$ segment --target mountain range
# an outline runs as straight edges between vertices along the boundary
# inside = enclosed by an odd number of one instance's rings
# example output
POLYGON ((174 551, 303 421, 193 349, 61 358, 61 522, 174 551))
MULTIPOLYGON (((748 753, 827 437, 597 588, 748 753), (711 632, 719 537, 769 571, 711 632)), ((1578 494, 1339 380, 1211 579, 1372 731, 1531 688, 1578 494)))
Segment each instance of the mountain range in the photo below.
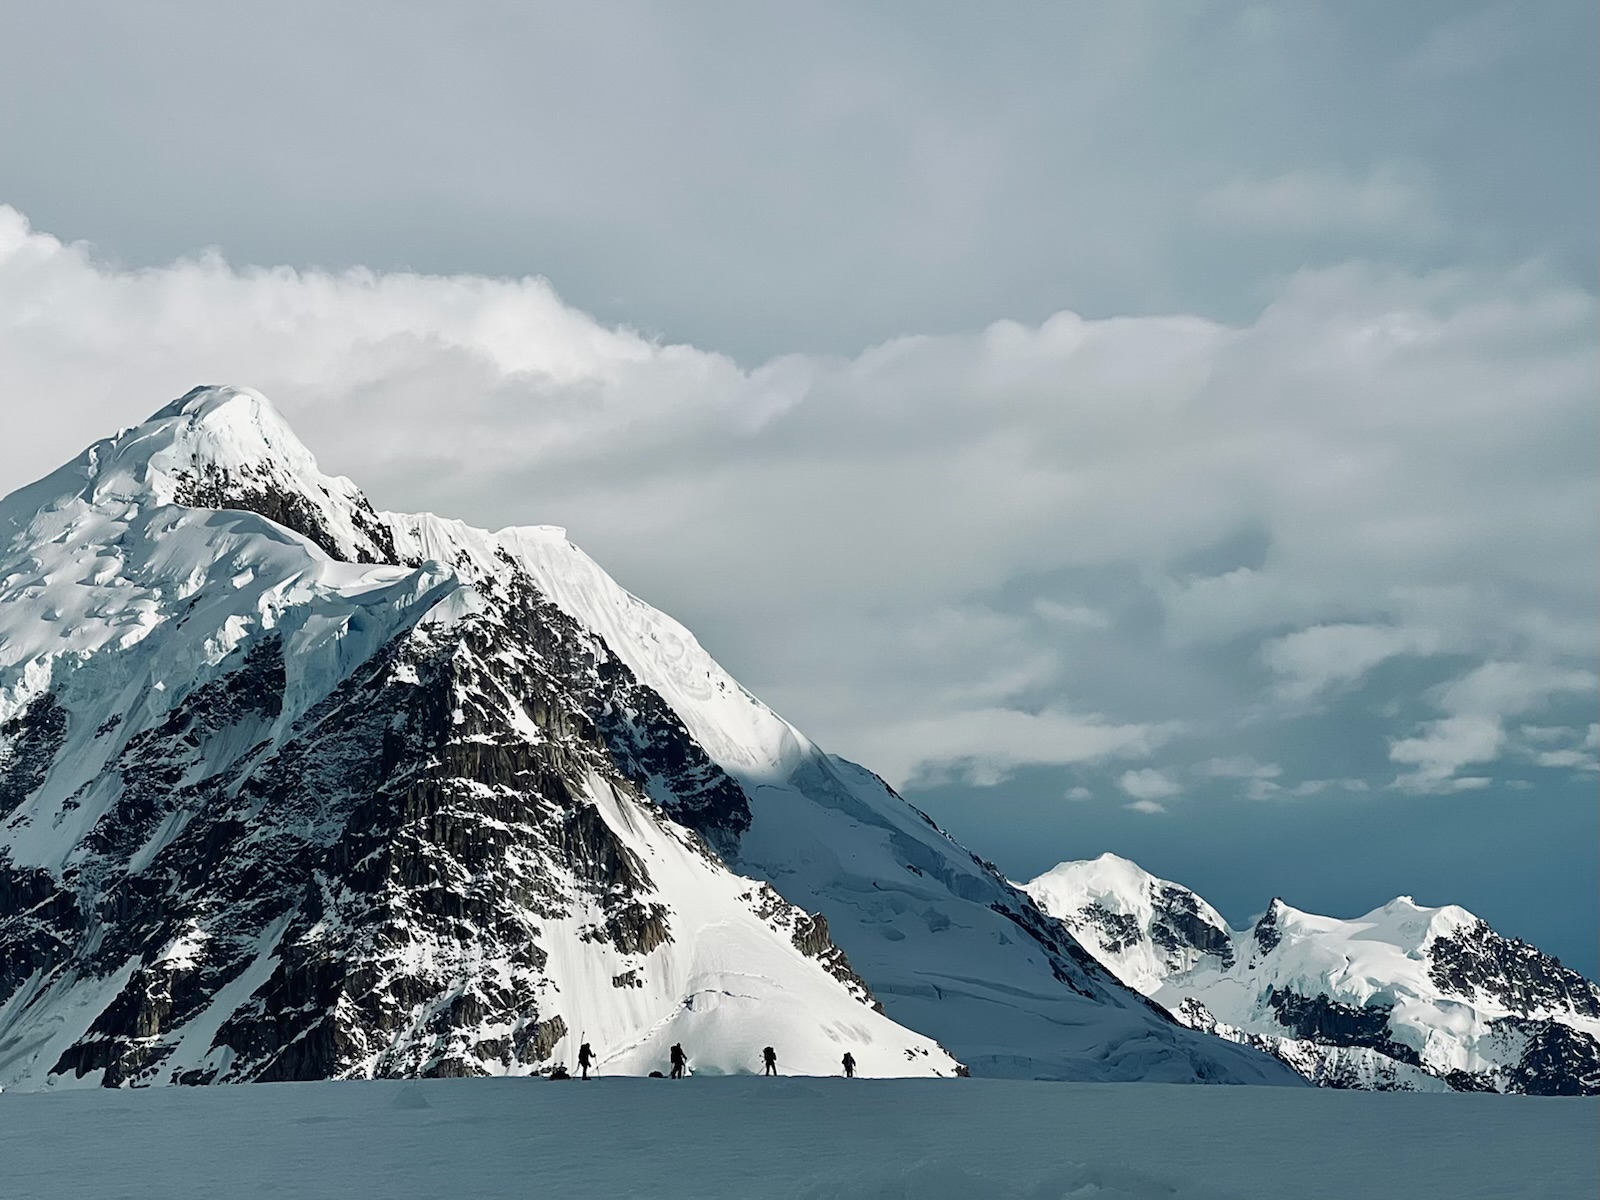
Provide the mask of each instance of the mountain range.
POLYGON ((1093 860, 1064 862, 1024 885, 1026 891, 1125 983, 1159 1003, 1186 1025, 1271 1053, 1322 1087, 1416 1091, 1491 1091, 1548 1095, 1600 1093, 1600 987, 1529 944, 1505 937, 1460 906, 1424 907, 1405 895, 1350 921, 1301 912, 1276 898, 1246 929, 1233 930, 1212 905, 1181 884, 1155 877, 1128 860, 1107 854, 1093 860))

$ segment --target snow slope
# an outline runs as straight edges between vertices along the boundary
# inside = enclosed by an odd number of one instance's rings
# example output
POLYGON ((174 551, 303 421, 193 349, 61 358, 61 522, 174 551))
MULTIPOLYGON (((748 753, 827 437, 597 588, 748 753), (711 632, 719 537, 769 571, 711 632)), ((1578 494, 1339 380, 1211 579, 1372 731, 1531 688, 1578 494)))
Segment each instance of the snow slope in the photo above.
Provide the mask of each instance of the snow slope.
POLYGON ((156 1089, 0 1096, 0 1196, 45 1200, 98 1196, 143 1200, 251 1200, 331 1200, 335 1197, 615 1200, 620 1197, 846 1200, 1591 1200, 1600 1189, 1594 1138, 1600 1107, 1594 1099, 1352 1093, 1311 1089, 1209 1088, 972 1080, 946 1082, 751 1078, 669 1081, 603 1078, 586 1084, 506 1079, 287 1084, 227 1089, 156 1089))
POLYGON ((1152 876, 1128 860, 1105 854, 1096 860, 1064 862, 1024 886, 1043 908, 1061 920, 1120 978, 1166 1007, 1187 1024, 1267 1049, 1318 1082, 1333 1086, 1427 1090, 1459 1089, 1553 1093, 1600 1092, 1600 988, 1529 945, 1502 937, 1474 915, 1455 905, 1428 909, 1403 896, 1351 921, 1303 913, 1276 899, 1250 929, 1233 932, 1211 906, 1184 887, 1152 876))
POLYGON ((609 1069, 644 1073, 681 1040, 701 1070, 743 1071, 769 1042, 789 1067, 826 1074, 848 1047, 868 1074, 951 1074, 961 1059, 977 1073, 1175 1081, 1298 1082, 1272 1057, 1187 1029, 1122 985, 1029 900, 865 770, 826 754, 731 680, 678 624, 625 592, 553 527, 483 531, 427 514, 376 513, 350 481, 324 475, 265 399, 249 390, 203 388, 0 503, 0 1083, 187 1081, 544 1071, 589 1039, 609 1069))

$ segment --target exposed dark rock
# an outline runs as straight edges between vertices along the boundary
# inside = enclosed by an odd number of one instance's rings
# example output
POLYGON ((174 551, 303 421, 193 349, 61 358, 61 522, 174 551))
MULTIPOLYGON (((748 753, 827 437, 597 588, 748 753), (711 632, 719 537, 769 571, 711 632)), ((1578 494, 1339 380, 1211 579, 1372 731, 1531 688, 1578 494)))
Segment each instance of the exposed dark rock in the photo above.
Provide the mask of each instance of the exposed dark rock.
POLYGON ((1191 948, 1218 958, 1224 967, 1232 966, 1234 959, 1232 944, 1227 932, 1201 917, 1195 896, 1185 889, 1165 884, 1156 897, 1150 933, 1153 942, 1165 950, 1174 951, 1191 948))
POLYGON ((1531 1095, 1600 1095, 1600 1041, 1587 1033, 1553 1020, 1510 1017, 1495 1022, 1495 1031, 1508 1035, 1520 1035, 1526 1039, 1519 1060, 1506 1074, 1504 1090, 1531 1095))
POLYGON ((47 971, 62 961, 85 932, 86 920, 74 891, 43 868, 14 866, 7 856, 0 856, 0 1005, 37 971, 47 971))
POLYGON ((1498 1091, 1490 1077, 1484 1073, 1455 1069, 1445 1073, 1444 1079, 1451 1089, 1460 1092, 1494 1092, 1498 1091))
POLYGON ((1420 1056, 1415 1049, 1395 1040, 1390 1029, 1388 1006, 1356 1007, 1339 1003, 1321 995, 1309 997, 1285 989, 1271 988, 1268 992, 1268 1002, 1277 1020, 1294 1036, 1325 1045, 1366 1047, 1413 1066, 1421 1066, 1420 1056))
MULTIPOLYGON (((134 956, 145 961, 54 1066, 59 1073, 102 1071, 106 1085, 152 1079, 173 1047, 172 1032, 252 963, 262 962, 264 982, 221 1025, 213 1044, 230 1054, 182 1076, 191 1081, 314 1079, 348 1075, 458 1075, 546 1060, 567 1027, 531 995, 509 994, 489 977, 419 967, 406 948, 421 938, 441 948, 463 947, 535 973, 545 962, 534 920, 571 911, 555 872, 577 883, 601 915, 600 933, 625 953, 645 955, 671 938, 669 915, 639 858, 622 845, 582 790, 590 777, 639 802, 584 710, 582 662, 593 644, 541 620, 550 610, 530 594, 521 601, 510 629, 467 620, 446 634, 405 633, 287 730, 279 730, 284 682, 281 647, 272 638, 255 643, 234 669, 196 690, 158 725, 129 739, 115 761, 121 791, 88 840, 82 874, 103 933, 88 940, 77 888, 46 873, 0 865, 0 984, 7 994, 37 970, 105 975, 134 956), (510 727, 506 711, 482 697, 520 695, 567 735, 532 744, 510 727), (198 929, 205 952, 171 964, 160 961, 165 949, 198 929), (496 1024, 517 1030, 508 1038, 471 1032, 496 1024)), ((28 745, 56 744, 64 721, 46 707, 28 745)))
POLYGON ((67 714, 52 693, 46 692, 35 697, 23 711, 0 725, 0 817, 8 816, 41 786, 67 736, 67 714))
MULTIPOLYGON (((351 560, 351 552, 340 546, 314 505, 302 493, 278 481, 268 468, 246 465, 234 471, 226 471, 214 464, 208 464, 204 470, 181 479, 176 498, 178 503, 189 507, 248 511, 304 536, 337 561, 351 560)), ((354 561, 397 562, 392 533, 363 496, 357 496, 351 518, 362 543, 354 561)))
POLYGON ((751 817, 748 800, 740 786, 705 754, 664 700, 654 691, 640 684, 619 659, 607 658, 598 668, 599 689, 604 698, 597 724, 619 767, 646 793, 661 801, 674 819, 700 833, 725 861, 735 859, 740 836, 749 828, 751 817))
POLYGON ((1430 979, 1442 990, 1473 999, 1482 996, 1524 1016, 1553 1011, 1569 1011, 1583 1016, 1600 1017, 1600 986, 1562 965, 1559 960, 1520 940, 1501 937, 1485 922, 1481 920, 1452 934, 1434 939, 1430 948, 1430 979))
POLYGON ((635 955, 647 954, 658 946, 672 940, 667 911, 663 905, 630 903, 614 909, 602 925, 588 928, 580 936, 589 941, 608 941, 624 954, 635 955))
POLYGON ((1143 936, 1138 920, 1130 914, 1112 912, 1096 902, 1080 908, 1073 918, 1078 922, 1095 927, 1099 932, 1100 942, 1109 953, 1117 953, 1139 942, 1143 936))
POLYGON ((1278 927, 1278 906, 1280 902, 1275 898, 1267 910, 1254 926, 1253 936, 1262 954, 1269 953, 1281 942, 1282 934, 1278 927))

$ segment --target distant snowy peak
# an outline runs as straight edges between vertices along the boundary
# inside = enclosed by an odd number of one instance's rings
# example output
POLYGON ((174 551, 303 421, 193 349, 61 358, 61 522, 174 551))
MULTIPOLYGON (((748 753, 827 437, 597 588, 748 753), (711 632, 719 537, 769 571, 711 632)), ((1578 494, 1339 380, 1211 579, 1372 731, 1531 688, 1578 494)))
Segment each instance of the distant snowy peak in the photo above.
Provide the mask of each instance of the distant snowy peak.
POLYGON ((1232 935, 1223 917, 1195 893, 1175 883, 1155 877, 1131 861, 1109 853, 1092 860, 1064 862, 1022 886, 1042 909, 1067 923, 1077 938, 1126 984, 1150 996, 1172 975, 1181 973, 1210 958, 1223 967, 1232 965, 1235 952, 1232 935))
POLYGON ((1439 1088, 1554 1093, 1600 1091, 1600 987, 1524 942, 1504 937, 1460 906, 1426 907, 1403 895, 1353 920, 1306 913, 1276 898, 1248 929, 1231 931, 1212 907, 1183 886, 1156 878, 1129 861, 1106 855, 1093 861, 1064 862, 1024 886, 1044 910, 1062 921, 1111 971, 1191 1026, 1274 1054, 1324 1086, 1418 1089, 1439 1088))

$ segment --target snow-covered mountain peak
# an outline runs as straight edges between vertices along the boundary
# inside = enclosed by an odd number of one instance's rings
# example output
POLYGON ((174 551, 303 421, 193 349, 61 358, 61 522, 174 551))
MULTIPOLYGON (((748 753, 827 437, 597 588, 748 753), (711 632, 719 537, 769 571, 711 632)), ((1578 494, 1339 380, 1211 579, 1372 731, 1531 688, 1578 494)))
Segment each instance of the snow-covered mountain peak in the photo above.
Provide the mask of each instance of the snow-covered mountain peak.
POLYGON ((6 543, 47 541, 82 529, 89 515, 125 524, 153 508, 168 506, 252 511, 306 538, 329 557, 339 561, 393 563, 393 540, 361 491, 347 478, 324 475, 312 454, 266 397, 248 388, 209 386, 196 388, 156 412, 148 419, 96 444, 56 472, 0 501, 0 551, 6 543))
POLYGON ((1423 951, 1437 939, 1450 937, 1479 923, 1481 919, 1461 906, 1451 905, 1432 907, 1420 905, 1411 896, 1400 896, 1375 909, 1352 922, 1334 922, 1352 937, 1386 941, 1406 951, 1423 951))
POLYGON ((309 480, 322 480, 314 457, 266 397, 253 389, 224 386, 200 386, 160 409, 147 420, 113 440, 121 455, 142 458, 162 474, 211 468, 230 471, 276 467, 309 480))
POLYGON ((200 388, 0 503, 0 1086, 548 1071, 590 1041, 606 1070, 643 1074, 681 1039, 698 1069, 748 1071, 752 1049, 771 1042, 788 1068, 830 1073, 849 1047, 866 1075, 941 1075, 961 1070, 948 1045, 976 1074, 1295 1083, 1281 1063, 1181 1027, 1118 983, 1057 923, 868 771, 825 753, 731 678, 683 626, 626 591, 552 525, 487 531, 429 514, 376 513, 350 481, 326 475, 266 400, 246 389, 200 388))
POLYGON ((1128 985, 1147 995, 1174 971, 1189 969, 1208 955, 1232 961, 1232 938, 1223 916, 1189 889, 1152 875, 1132 861, 1107 852, 1095 859, 1063 862, 1022 886, 1044 911, 1068 921, 1080 939, 1128 985))
POLYGON ((1345 1087, 1535 1091, 1600 1090, 1600 988, 1534 948, 1503 936, 1459 905, 1427 907, 1404 895, 1350 920, 1300 910, 1276 896, 1246 930, 1232 931, 1202 899, 1178 885, 1154 879, 1133 862, 1102 859, 1062 864, 1025 886, 1044 910, 1062 921, 1114 973, 1192 1026, 1268 1050, 1322 1084, 1345 1087), (1151 896, 1178 897, 1194 917, 1190 924, 1162 918, 1151 896))
POLYGON ((1124 893, 1139 890, 1155 880, 1154 876, 1132 861, 1110 852, 1106 852, 1093 859, 1062 862, 1039 876, 1038 880, 1052 879, 1086 888, 1094 892, 1119 900, 1124 893))

